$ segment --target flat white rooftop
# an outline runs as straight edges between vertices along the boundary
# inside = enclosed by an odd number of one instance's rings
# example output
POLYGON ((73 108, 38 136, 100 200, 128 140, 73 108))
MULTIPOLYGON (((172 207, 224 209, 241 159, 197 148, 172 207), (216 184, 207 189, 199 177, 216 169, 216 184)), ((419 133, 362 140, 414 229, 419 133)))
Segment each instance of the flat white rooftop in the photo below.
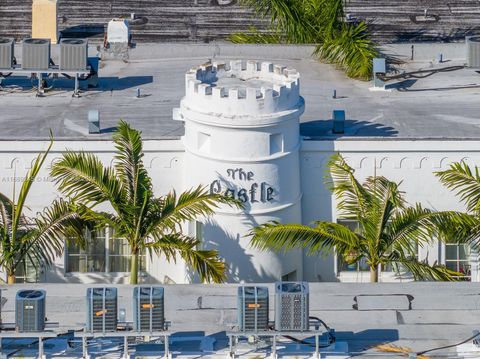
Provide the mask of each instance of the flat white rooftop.
MULTIPOLYGON (((237 46, 219 43, 206 45, 154 44, 139 44, 131 50, 129 61, 105 61, 101 62, 99 88, 85 90, 80 98, 72 98, 73 81, 61 79, 55 81, 55 87, 42 98, 36 98, 30 80, 13 76, 3 81, 0 93, 0 140, 27 140, 48 138, 51 128, 56 139, 81 140, 109 139, 118 119, 123 118, 142 131, 146 139, 173 139, 183 135, 183 124, 172 120, 172 109, 177 107, 185 91, 184 75, 187 70, 209 60, 248 59, 267 60, 297 69, 301 75, 301 92, 306 102, 306 111, 301 120, 301 134, 312 139, 352 139, 363 137, 382 139, 480 139, 480 74, 473 69, 437 73, 425 78, 401 79, 389 82, 385 92, 370 92, 371 83, 351 80, 332 66, 320 63, 310 57, 312 46, 237 46), (337 109, 346 111, 345 135, 332 136, 332 112, 337 109), (88 135, 87 114, 89 110, 100 110, 102 134, 88 135), (141 88, 141 98, 136 98, 137 88, 141 88), (331 96, 336 89, 337 99, 331 96)), ((409 61, 410 45, 389 47, 388 52, 399 54, 407 63, 398 67, 399 72, 464 65, 465 61, 463 44, 416 44, 415 61, 409 61), (444 62, 438 65, 435 61, 439 52, 444 54, 444 62)))

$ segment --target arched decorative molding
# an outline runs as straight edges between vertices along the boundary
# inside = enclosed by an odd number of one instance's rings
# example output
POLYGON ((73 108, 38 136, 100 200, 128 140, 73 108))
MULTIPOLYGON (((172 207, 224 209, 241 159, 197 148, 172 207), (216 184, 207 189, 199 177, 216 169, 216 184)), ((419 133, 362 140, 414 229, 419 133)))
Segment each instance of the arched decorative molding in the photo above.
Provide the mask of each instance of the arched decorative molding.
POLYGON ((181 158, 178 156, 174 156, 169 159, 164 157, 156 157, 152 158, 150 162, 147 164, 147 168, 177 168, 181 163, 181 158))
POLYGON ((414 161, 412 158, 408 157, 405 157, 401 159, 399 163, 401 165, 399 166, 401 169, 410 168, 415 168, 414 161))
POLYGON ((439 162, 439 166, 436 168, 445 168, 452 162, 454 162, 448 157, 444 157, 442 158, 441 158, 439 162))
POLYGON ((56 162, 57 163, 62 160, 62 157, 55 157, 51 159, 51 160, 46 167, 46 168, 50 170, 53 166, 56 162))
POLYGON ((169 165, 164 166, 164 168, 177 168, 180 164, 181 162, 179 157, 175 157, 171 158, 168 164, 169 165))
POLYGON ((384 157, 377 161, 377 168, 383 169, 387 168, 391 168, 391 169, 395 168, 395 160, 389 157, 384 157))
MULTIPOLYGON (((361 169, 359 168, 364 168, 366 167, 368 162, 372 160, 372 158, 370 157, 363 157, 359 162, 358 167, 356 168, 361 169)), ((372 164, 372 169, 373 167, 373 162, 372 164)))
POLYGON ((15 157, 8 163, 6 168, 9 169, 20 169, 24 170, 26 167, 26 165, 24 159, 19 157, 15 157))
POLYGON ((421 157, 419 161, 416 163, 415 168, 418 169, 433 169, 432 160, 428 157, 421 157))

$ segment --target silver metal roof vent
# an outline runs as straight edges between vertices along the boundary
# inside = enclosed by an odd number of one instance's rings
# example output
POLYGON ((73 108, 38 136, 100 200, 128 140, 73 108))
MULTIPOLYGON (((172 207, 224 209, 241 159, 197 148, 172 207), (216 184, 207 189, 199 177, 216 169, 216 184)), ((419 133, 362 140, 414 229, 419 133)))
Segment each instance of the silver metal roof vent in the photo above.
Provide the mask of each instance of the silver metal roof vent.
POLYGON ((100 132, 100 120, 99 111, 97 110, 90 110, 88 113, 89 134, 99 134, 100 132))
POLYGON ((14 64, 14 43, 13 39, 0 38, 0 69, 9 69, 13 68, 14 64))
POLYGON ((470 37, 466 37, 467 59, 467 67, 474 68, 480 68, 480 36, 468 36, 470 37))

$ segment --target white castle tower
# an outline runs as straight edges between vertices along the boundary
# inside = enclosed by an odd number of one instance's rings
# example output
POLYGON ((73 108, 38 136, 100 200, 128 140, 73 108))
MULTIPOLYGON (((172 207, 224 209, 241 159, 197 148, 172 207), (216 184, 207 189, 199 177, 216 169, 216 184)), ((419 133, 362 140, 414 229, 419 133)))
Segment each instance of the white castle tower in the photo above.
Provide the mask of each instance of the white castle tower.
POLYGON ((246 236, 253 226, 273 220, 285 223, 301 223, 301 196, 299 166, 299 118, 304 110, 304 100, 299 95, 299 73, 295 70, 266 62, 246 61, 231 61, 227 63, 215 62, 190 70, 186 75, 186 94, 175 117, 186 122, 183 142, 185 147, 184 182, 187 188, 207 184, 211 192, 233 196, 245 204, 244 210, 223 206, 213 218, 203 225, 203 236, 206 248, 216 248, 225 260, 230 269, 229 281, 266 281, 283 279, 294 280, 303 278, 302 251, 294 251, 286 253, 260 252, 250 247, 250 238, 246 236))

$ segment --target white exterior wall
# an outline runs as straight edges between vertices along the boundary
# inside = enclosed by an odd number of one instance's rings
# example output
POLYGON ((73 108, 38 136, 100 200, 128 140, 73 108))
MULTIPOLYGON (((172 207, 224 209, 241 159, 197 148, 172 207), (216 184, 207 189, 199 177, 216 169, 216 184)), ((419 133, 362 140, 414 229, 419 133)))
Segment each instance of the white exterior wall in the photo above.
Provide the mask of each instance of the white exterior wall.
MULTIPOLYGON (((420 141, 368 139, 366 140, 317 141, 303 141, 301 153, 301 171, 303 196, 302 205, 304 223, 310 223, 315 220, 337 220, 335 200, 322 183, 326 168, 326 164, 333 153, 340 152, 354 169, 360 181, 371 175, 381 175, 398 182, 402 181, 401 188, 410 204, 420 202, 423 206, 437 210, 465 210, 452 192, 441 185, 434 172, 448 168, 448 163, 464 160, 471 165, 480 165, 480 141, 444 141, 424 140, 420 141)), ((369 281, 368 273, 345 272, 337 274, 334 255, 325 259, 311 258, 306 259, 304 272, 307 280, 344 281, 369 281)), ((430 263, 438 262, 443 263, 446 257, 443 244, 437 244, 420 249, 420 258, 428 258, 430 263)), ((472 257, 472 281, 478 281, 477 259, 475 253, 472 257)), ((398 280, 390 273, 384 273, 380 277, 381 281, 398 280)))
MULTIPOLYGON (((59 194, 49 176, 49 171, 52 163, 60 158, 62 152, 66 150, 93 152, 98 156, 105 165, 111 165, 113 158, 113 144, 109 141, 98 141, 72 142, 56 141, 32 187, 26 204, 29 209, 26 215, 33 215, 51 203, 59 194)), ((144 148, 145 152, 144 163, 153 180, 155 190, 157 195, 164 194, 182 184, 183 154, 183 148, 179 140, 167 140, 163 141, 144 141, 144 148)), ((3 141, 0 145, 0 192, 12 197, 15 182, 17 196, 23 179, 39 152, 46 149, 49 144, 45 141, 3 141)), ((40 274, 40 280, 50 282, 64 282, 79 283, 106 282, 119 283, 128 282, 128 273, 65 273, 65 260, 64 256, 56 259, 55 266, 40 274)), ((177 282, 183 282, 186 275, 182 266, 175 267, 166 263, 160 259, 155 258, 151 262, 148 258, 147 265, 148 274, 144 281, 164 281, 170 279, 177 282)))
MULTIPOLYGON (((480 141, 427 141, 371 140, 313 141, 305 140, 301 142, 300 165, 302 223, 308 224, 315 220, 336 220, 335 204, 330 193, 323 184, 326 162, 335 151, 341 152, 355 169, 359 178, 363 179, 375 173, 397 181, 403 181, 401 187, 410 203, 420 202, 425 206, 436 209, 464 209, 455 196, 440 184, 432 172, 447 168, 449 162, 464 160, 471 165, 480 165, 480 141)), ((280 257, 266 253, 261 254, 244 247, 245 241, 237 234, 249 228, 249 217, 223 214, 222 221, 229 235, 218 248, 221 255, 231 267, 235 275, 232 279, 245 280, 271 279, 286 266, 280 257), (267 260, 271 267, 258 266, 267 260)), ((158 194, 163 194, 174 188, 181 189, 194 182, 202 183, 203 170, 192 171, 190 167, 185 166, 186 158, 181 141, 157 140, 145 142, 145 163, 154 182, 154 187, 158 194)), ((107 141, 69 142, 57 141, 34 185, 27 203, 33 214, 48 205, 58 194, 48 176, 48 167, 60 154, 63 149, 94 151, 105 164, 110 164, 113 156, 113 145, 107 141)), ((46 148, 47 142, 33 141, 29 142, 5 141, 1 143, 0 156, 1 171, 0 180, 0 192, 12 196, 13 179, 21 180, 39 151, 46 148)), ((108 282, 119 283, 127 281, 127 274, 117 273, 91 273, 65 274, 65 258, 57 258, 55 267, 48 270, 39 280, 51 282, 108 282)), ((148 274, 146 281, 186 283, 190 274, 184 266, 165 263, 162 259, 155 258, 147 264, 148 274)), ((304 279, 310 281, 337 281, 334 256, 323 257, 304 257, 304 279)), ((420 250, 425 257, 428 253, 429 260, 443 262, 445 257, 442 244, 420 250)), ((225 232, 215 227, 205 233, 206 245, 214 245, 225 232)), ((369 280, 357 273, 341 273, 341 281, 354 281, 369 280)), ((274 213, 294 220, 298 215, 294 206, 284 209, 293 213, 274 213)), ((475 257, 472 266, 472 281, 480 281, 475 257)), ((271 219, 271 214, 255 214, 258 223, 271 219)), ((384 275, 381 280, 391 280, 392 276, 384 275)), ((283 174, 290 172, 283 167, 283 174)), ((205 181, 213 178, 205 176, 205 181)))

